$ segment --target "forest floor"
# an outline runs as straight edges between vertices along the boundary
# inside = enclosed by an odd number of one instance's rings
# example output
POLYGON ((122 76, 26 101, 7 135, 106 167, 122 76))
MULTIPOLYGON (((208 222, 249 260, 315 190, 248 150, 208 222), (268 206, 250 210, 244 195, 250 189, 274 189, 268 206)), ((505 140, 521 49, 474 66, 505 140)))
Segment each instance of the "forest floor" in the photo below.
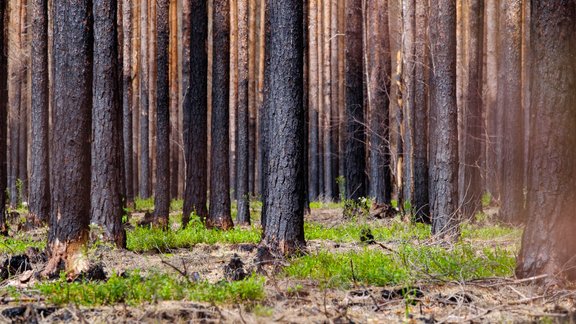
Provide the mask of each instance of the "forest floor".
MULTIPOLYGON (((102 265, 104 271, 69 284, 64 276, 48 281, 39 281, 33 274, 43 268, 46 257, 40 252, 45 246, 47 229, 17 230, 24 218, 14 218, 12 237, 0 238, 0 251, 6 261, 2 269, 17 272, 0 283, 0 322, 207 322, 266 323, 270 322, 353 323, 410 322, 570 322, 576 320, 575 291, 535 285, 535 280, 516 280, 513 273, 522 230, 493 223, 490 211, 462 225, 460 242, 448 245, 432 240, 429 225, 413 224, 400 214, 383 220, 366 214, 350 219, 343 218, 341 205, 314 203, 305 223, 308 254, 281 261, 276 266, 260 267, 255 263, 260 232, 259 226, 245 227, 226 232, 205 229, 197 219, 185 229, 180 228, 180 203, 173 204, 170 232, 136 226, 150 204, 141 203, 133 214, 128 225, 128 250, 118 250, 100 242, 95 234, 86 253, 92 263, 102 265), (27 255, 31 266, 14 269, 15 255, 27 255)), ((251 210, 257 220, 261 205, 256 202, 251 210)))

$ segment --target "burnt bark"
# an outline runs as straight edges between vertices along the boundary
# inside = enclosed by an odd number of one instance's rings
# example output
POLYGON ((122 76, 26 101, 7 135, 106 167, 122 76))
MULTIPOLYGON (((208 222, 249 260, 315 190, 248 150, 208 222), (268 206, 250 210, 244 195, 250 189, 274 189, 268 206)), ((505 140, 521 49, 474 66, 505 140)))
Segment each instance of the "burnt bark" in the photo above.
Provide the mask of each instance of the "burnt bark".
POLYGON ((430 141, 431 151, 429 171, 432 226, 433 234, 448 239, 455 239, 459 233, 458 196, 458 133, 456 91, 456 5, 454 1, 448 0, 441 0, 430 7, 430 37, 432 64, 430 87, 430 108, 431 114, 430 141))
POLYGON ((6 51, 6 41, 5 37, 7 1, 2 1, 0 4, 0 234, 4 235, 7 234, 7 228, 5 216, 5 212, 7 197, 6 191, 7 183, 7 122, 8 88, 7 84, 8 74, 8 70, 7 66, 8 62, 6 51))
POLYGON ((261 244, 274 255, 290 255, 305 249, 304 230, 304 213, 306 200, 305 167, 306 160, 305 141, 305 111, 303 107, 303 54, 303 8, 300 1, 293 0, 284 1, 267 1, 267 60, 265 78, 270 90, 265 93, 266 120, 268 124, 263 135, 268 139, 265 174, 264 209, 267 219, 261 244))
POLYGON ((169 107, 170 103, 169 86, 169 64, 168 60, 169 56, 169 0, 157 0, 156 5, 156 39, 157 71, 156 102, 157 106, 156 113, 156 164, 155 205, 155 223, 163 227, 168 225, 170 198, 170 111, 169 107))
POLYGON ((54 94, 52 147, 51 162, 52 167, 51 188, 51 216, 47 247, 51 257, 43 274, 49 274, 55 271, 61 260, 66 261, 66 270, 70 273, 77 273, 84 270, 85 262, 79 262, 83 255, 82 247, 87 243, 90 217, 90 188, 91 174, 90 170, 91 148, 90 142, 92 103, 92 46, 93 42, 92 31, 92 1, 68 1, 53 2, 54 20, 54 42, 53 49, 54 81, 53 86, 54 94))
POLYGON ((576 2, 571 0, 553 0, 549 1, 532 1, 531 32, 531 68, 532 84, 531 91, 530 152, 529 178, 527 198, 527 224, 522 240, 522 246, 517 261, 516 276, 524 278, 548 273, 550 281, 560 278, 566 278, 572 281, 576 280, 576 266, 574 256, 576 244, 574 214, 576 207, 576 166, 574 162, 576 158, 576 129, 574 125, 576 121, 576 63, 573 56, 576 50, 576 2))
POLYGON ((346 128, 345 151, 345 174, 346 196, 350 199, 357 199, 366 196, 366 180, 365 169, 366 165, 365 156, 366 149, 365 148, 364 103, 363 84, 363 66, 362 25, 362 0, 352 0, 347 2, 346 33, 346 128))
POLYGON ((49 219, 50 205, 49 166, 49 87, 48 64, 48 0, 31 0, 29 4, 32 15, 31 67, 31 160, 30 199, 29 205, 31 216, 36 222, 46 223, 49 219))
POLYGON ((150 198, 150 186, 151 182, 150 161, 149 130, 149 70, 148 47, 149 40, 148 35, 148 5, 144 3, 141 7, 140 24, 140 46, 140 69, 139 74, 140 78, 139 82, 140 86, 140 151, 139 194, 140 198, 150 198))
POLYGON ((230 38, 229 13, 229 0, 214 0, 213 25, 213 50, 212 99, 211 152, 210 175, 210 209, 206 223, 207 227, 214 227, 226 230, 232 228, 233 224, 230 213, 231 206, 230 201, 229 152, 229 67, 230 58, 229 56, 230 38))
POLYGON ((130 207, 134 202, 134 170, 133 165, 134 161, 133 146, 133 113, 132 106, 133 102, 132 79, 132 57, 133 53, 132 42, 133 28, 132 21, 133 17, 132 4, 130 0, 123 0, 123 13, 122 17, 123 31, 123 52, 124 52, 122 65, 122 88, 123 128, 122 134, 123 138, 123 147, 125 195, 126 203, 130 207))
POLYGON ((122 248, 126 247, 126 235, 122 225, 123 208, 122 155, 122 108, 120 102, 120 87, 118 81, 118 51, 116 21, 117 0, 95 0, 93 4, 94 26, 94 62, 93 67, 94 77, 92 83, 93 88, 92 133, 93 137, 92 144, 91 208, 92 222, 102 226, 104 230, 104 239, 115 243, 117 247, 122 248))
POLYGON ((191 212, 203 219, 207 218, 207 149, 208 145, 207 130, 208 103, 207 98, 208 62, 207 46, 208 26, 208 10, 206 2, 201 0, 193 0, 190 4, 190 73, 189 88, 185 102, 183 126, 185 147, 186 173, 183 219, 183 226, 187 225, 191 212))

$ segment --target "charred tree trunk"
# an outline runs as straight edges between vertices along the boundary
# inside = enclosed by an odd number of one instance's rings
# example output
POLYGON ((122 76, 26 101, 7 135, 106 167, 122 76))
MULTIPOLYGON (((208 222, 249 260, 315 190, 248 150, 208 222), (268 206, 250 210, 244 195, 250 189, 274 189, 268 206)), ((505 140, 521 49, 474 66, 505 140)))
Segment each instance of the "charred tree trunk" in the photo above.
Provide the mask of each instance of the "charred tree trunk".
POLYGON ((285 1, 267 1, 267 53, 266 84, 270 87, 265 95, 266 119, 269 124, 264 135, 268 140, 265 175, 264 209, 267 219, 261 244, 273 255, 291 255, 305 249, 304 230, 304 214, 306 198, 305 169, 306 158, 305 145, 305 112, 303 108, 303 32, 303 9, 301 1, 287 0, 285 1))
POLYGON ((203 219, 207 218, 207 149, 208 145, 207 130, 208 105, 207 96, 208 64, 207 39, 208 35, 208 10, 206 2, 201 0, 193 0, 190 4, 191 17, 190 36, 190 75, 188 97, 185 101, 183 126, 185 147, 186 175, 183 218, 183 228, 187 225, 191 212, 203 219))
POLYGON ((430 130, 430 145, 433 149, 430 159, 430 198, 431 202, 432 230, 433 234, 451 240, 457 238, 459 230, 458 199, 458 136, 456 90, 456 5, 454 1, 448 0, 441 0, 430 7, 430 35, 432 66, 430 88, 430 106, 432 122, 430 130))
POLYGON ((249 66, 248 57, 248 35, 249 31, 248 6, 248 0, 238 0, 238 86, 237 121, 237 179, 236 183, 237 193, 237 224, 250 224, 249 201, 250 203, 249 188, 249 128, 249 120, 248 99, 249 93, 248 88, 248 70, 249 66))
POLYGON ((132 105, 133 101, 132 80, 132 46, 133 36, 132 32, 133 28, 132 22, 133 16, 131 0, 123 0, 123 13, 122 17, 123 31, 123 43, 124 53, 123 57, 122 84, 123 128, 123 151, 126 205, 131 206, 134 204, 134 188, 133 183, 134 179, 133 164, 133 114, 132 105))
POLYGON ((155 223, 163 227, 168 225, 170 201, 170 111, 169 107, 170 103, 169 78, 169 42, 170 38, 169 21, 169 0, 157 0, 156 5, 156 36, 157 73, 156 98, 156 128, 157 132, 156 141, 156 183, 154 188, 155 214, 155 223))
POLYGON ((346 195, 349 199, 357 199, 366 196, 365 155, 364 99, 363 88, 363 80, 362 21, 362 0, 352 0, 347 2, 346 33, 346 133, 345 147, 345 173, 346 195))
POLYGON ((93 133, 92 150, 92 179, 91 183, 92 215, 92 221, 103 227, 105 240, 115 243, 117 247, 122 248, 126 247, 126 236, 122 223, 123 210, 122 191, 122 108, 120 102, 120 90, 118 82, 118 53, 116 21, 117 0, 95 0, 93 5, 94 23, 94 61, 92 129, 93 133))
POLYGON ((64 260, 68 274, 76 274, 85 270, 84 253, 83 249, 88 239, 90 215, 90 184, 91 178, 90 165, 91 153, 90 144, 92 101, 92 32, 91 1, 54 1, 54 45, 53 49, 54 75, 54 95, 52 149, 51 160, 52 164, 51 191, 51 212, 50 227, 47 246, 50 253, 50 259, 44 271, 44 275, 52 274, 57 270, 60 262, 64 260))
POLYGON ((563 0, 551 0, 549 1, 532 1, 531 32, 531 66, 532 86, 531 91, 530 154, 530 177, 528 187, 528 221, 523 237, 516 270, 517 277, 524 278, 545 274, 550 276, 547 280, 563 279, 576 280, 576 266, 574 255, 576 244, 574 213, 576 206, 576 163, 576 152, 574 148, 576 141, 576 62, 574 58, 576 47, 576 2, 563 0))
POLYGON ((248 93, 249 127, 248 125, 249 143, 249 191, 251 195, 255 195, 256 160, 257 145, 256 138, 256 119, 257 115, 256 110, 256 81, 255 77, 256 73, 256 0, 249 0, 249 31, 248 40, 249 44, 248 63, 249 76, 248 93))
POLYGON ((145 2, 141 7, 140 24, 140 74, 140 121, 140 164, 139 197, 145 199, 150 197, 150 186, 151 182, 150 161, 149 128, 149 82, 148 37, 148 6, 145 2))
POLYGON ((214 0, 213 24, 213 52, 212 97, 211 153, 210 174, 210 206, 209 215, 206 221, 207 227, 214 227, 226 230, 234 227, 231 217, 229 163, 229 64, 230 60, 229 53, 230 44, 229 5, 229 0, 214 0))
POLYGON ((6 192, 7 182, 7 128, 8 82, 8 67, 7 69, 8 61, 6 51, 5 29, 7 2, 3 0, 0 4, 0 32, 0 59, 0 235, 7 235, 8 233, 5 216, 5 212, 7 196, 6 192))
POLYGON ((48 0, 30 0, 30 9, 33 17, 32 26, 31 58, 32 62, 31 89, 31 166, 30 199, 29 206, 32 219, 40 223, 45 223, 49 220, 50 204, 49 167, 49 89, 48 62, 48 0))

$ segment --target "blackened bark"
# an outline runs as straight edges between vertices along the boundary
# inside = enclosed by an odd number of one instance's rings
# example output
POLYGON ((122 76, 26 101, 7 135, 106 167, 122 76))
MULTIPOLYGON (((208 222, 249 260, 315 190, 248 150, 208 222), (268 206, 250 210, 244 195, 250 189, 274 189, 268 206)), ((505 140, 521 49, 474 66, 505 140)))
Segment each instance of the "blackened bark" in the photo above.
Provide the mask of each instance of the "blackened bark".
POLYGON ((213 24, 213 43, 212 104, 211 147, 210 180, 210 204, 209 216, 206 222, 206 226, 224 229, 229 229, 233 227, 230 211, 229 143, 229 64, 230 60, 229 53, 230 37, 229 14, 229 0, 215 0, 213 4, 214 8, 213 24))
POLYGON ((250 224, 249 203, 249 172, 248 168, 249 160, 249 135, 248 131, 249 123, 248 96, 248 4, 248 0, 240 0, 238 4, 238 95, 237 118, 237 179, 236 183, 237 195, 237 215, 236 219, 238 224, 250 224))
POLYGON ((6 13, 7 1, 1 1, 0 4, 0 234, 7 234, 7 229, 5 216, 5 212, 7 196, 6 192, 7 182, 7 112, 8 96, 7 81, 8 75, 5 33, 6 25, 6 13))
POLYGON ((378 204, 390 203, 391 195, 390 153, 389 142, 389 100, 391 65, 390 44, 388 29, 388 1, 378 1, 370 0, 367 5, 369 17, 367 22, 370 27, 368 38, 369 57, 370 65, 369 72, 370 82, 368 90, 370 94, 370 153, 370 194, 378 204))
POLYGON ((123 190, 122 171, 122 108, 120 102, 120 89, 118 80, 118 51, 116 21, 117 0, 95 0, 93 5, 94 25, 94 62, 92 127, 93 131, 92 152, 92 167, 91 200, 92 222, 102 226, 104 230, 104 239, 115 243, 117 247, 122 248, 126 247, 126 235, 122 225, 123 207, 122 194, 123 190))
POLYGON ((468 8, 468 39, 466 43, 468 59, 467 77, 464 104, 461 110, 463 123, 462 128, 462 143, 460 171, 461 172, 460 201, 463 217, 468 219, 474 216, 481 208, 482 184, 481 174, 482 140, 483 122, 482 118, 483 60, 483 42, 484 0, 471 0, 468 8))
POLYGON ((48 0, 31 0, 29 4, 32 16, 31 64, 31 160, 30 198, 29 205, 32 219, 38 222, 46 223, 49 219, 50 205, 49 168, 49 94, 48 63, 48 0))
POLYGON ((87 243, 90 217, 90 184, 91 178, 90 165, 91 153, 90 144, 92 101, 92 47, 93 41, 92 32, 91 1, 54 1, 54 45, 53 49, 54 79, 54 89, 53 126, 51 163, 52 167, 51 188, 51 214, 48 247, 51 257, 44 274, 54 273, 60 260, 66 261, 66 268, 69 273, 76 273, 83 270, 84 262, 78 262, 83 256, 82 247, 87 243))
POLYGON ((266 42, 268 62, 265 75, 269 90, 264 94, 265 106, 268 111, 266 119, 269 124, 264 135, 268 140, 265 175, 264 209, 267 219, 261 244, 277 255, 290 255, 298 252, 305 248, 304 231, 303 231, 306 196, 305 171, 306 156, 305 145, 305 112, 302 105, 303 99, 303 10, 301 1, 291 0, 283 1, 267 1, 267 19, 269 23, 266 42))
POLYGON ((183 219, 183 226, 187 225, 191 213, 193 212, 204 220, 207 216, 207 90, 208 68, 207 43, 208 25, 208 11, 206 1, 200 0, 193 0, 190 4, 191 17, 190 36, 190 71, 189 90, 185 101, 183 126, 185 147, 186 173, 183 219))
POLYGON ((134 189, 133 182, 134 172, 133 165, 134 161, 133 146, 133 116, 132 105, 133 101, 132 82, 132 31, 133 27, 132 22, 133 16, 131 0, 123 0, 123 13, 122 17, 123 21, 123 50, 122 89, 123 125, 123 148, 125 191, 126 205, 131 206, 134 202, 134 189))
POLYGON ((516 270, 517 277, 525 278, 547 273, 553 281, 554 276, 576 281, 576 265, 574 257, 576 244, 574 213, 576 209, 576 152, 574 148, 576 144, 576 64, 574 57, 576 49, 576 2, 571 0, 532 1, 531 32, 531 66, 532 86, 531 90, 530 155, 528 194, 527 225, 523 237, 516 270))
POLYGON ((140 138, 140 167, 139 194, 140 198, 150 198, 150 193, 151 176, 150 167, 149 127, 149 74, 148 45, 149 41, 148 36, 148 5, 144 3, 141 7, 141 24, 140 22, 141 34, 140 65, 140 138))
POLYGON ((366 196, 365 153, 364 101, 363 86, 363 80, 362 21, 362 0, 352 0, 347 2, 346 33, 346 126, 345 153, 345 172, 346 194, 347 198, 352 199, 356 199, 366 196))
POLYGON ((441 0, 430 7, 430 35, 432 66, 430 88, 430 107, 432 122, 430 137, 430 145, 433 149, 430 158, 430 187, 432 226, 433 234, 449 239, 456 238, 459 230, 458 201, 458 139, 457 116, 456 87, 456 3, 451 0, 441 0))
POLYGON ((156 141, 156 169, 155 202, 155 221, 158 225, 165 226, 168 224, 170 200, 170 142, 169 79, 168 75, 169 41, 169 0, 158 0, 156 3, 156 17, 157 21, 156 28, 157 36, 156 43, 157 49, 156 53, 157 57, 157 87, 156 104, 157 102, 156 117, 157 132, 156 141))

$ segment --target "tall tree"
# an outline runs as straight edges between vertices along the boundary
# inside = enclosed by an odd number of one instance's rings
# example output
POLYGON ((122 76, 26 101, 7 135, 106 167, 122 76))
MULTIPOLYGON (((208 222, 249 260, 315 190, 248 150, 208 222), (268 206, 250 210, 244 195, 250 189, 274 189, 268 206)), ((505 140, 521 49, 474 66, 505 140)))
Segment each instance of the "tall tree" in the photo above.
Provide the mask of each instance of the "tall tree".
POLYGON ((576 206, 576 166, 574 162, 576 158, 576 129, 574 125, 576 121, 576 62, 574 58, 576 47, 576 2, 569 0, 532 1, 531 32, 531 66, 532 86, 531 90, 530 155, 530 177, 528 186, 527 209, 528 218, 517 263, 516 274, 522 278, 543 274, 549 275, 552 280, 557 276, 571 280, 576 280, 576 262, 574 255, 576 244, 574 214, 576 206))
POLYGON ((120 89, 118 81, 118 51, 116 21, 117 0, 95 0, 93 4, 94 26, 94 73, 93 78, 92 149, 91 213, 93 222, 104 227, 104 239, 115 243, 120 248, 126 247, 126 235, 122 223, 123 210, 122 189, 122 107, 120 103, 120 89))
POLYGON ((139 120, 140 128, 140 176, 139 185, 140 183, 139 194, 140 198, 150 198, 150 192, 151 177, 150 166, 149 124, 149 64, 148 49, 149 45, 148 28, 148 9, 147 0, 143 0, 140 11, 140 69, 139 73, 140 95, 140 116, 139 120))
POLYGON ((8 101, 8 89, 7 84, 8 74, 6 48, 5 29, 7 1, 1 1, 0 4, 0 234, 4 235, 8 234, 5 216, 5 212, 7 196, 6 188, 7 186, 7 115, 8 101))
POLYGON ((440 0, 430 7, 430 37, 432 64, 430 87, 430 114, 431 118, 430 137, 430 145, 431 149, 429 173, 430 177, 430 197, 431 203, 432 229, 433 234, 449 239, 457 238, 459 221, 458 208, 458 134, 456 91, 456 5, 454 0, 440 0))
POLYGON ((365 153, 364 101, 363 86, 363 76, 362 25, 362 0, 352 0, 346 2, 347 6, 346 29, 346 128, 345 151, 345 173, 346 195, 349 199, 357 199, 366 195, 365 165, 366 167, 365 153))
POLYGON ((169 25, 169 0, 156 0, 156 29, 157 35, 156 39, 157 71, 156 102, 157 106, 156 111, 157 134, 156 139, 156 178, 154 202, 155 202, 155 223, 164 227, 168 225, 170 198, 170 112, 169 108, 170 102, 169 79, 169 38, 170 34, 169 25))
POLYGON ((230 192, 229 161, 229 64, 230 60, 229 53, 230 44, 229 7, 229 0, 214 0, 213 25, 213 58, 212 91, 211 159, 210 166, 210 206, 209 215, 206 221, 206 226, 224 229, 229 229, 233 227, 230 211, 230 192))
POLYGON ((50 227, 47 246, 50 254, 50 259, 44 271, 44 275, 52 274, 57 270, 60 262, 64 260, 68 274, 76 274, 86 269, 86 262, 82 262, 84 255, 83 248, 88 240, 90 213, 90 188, 87 184, 91 181, 90 162, 91 154, 90 143, 92 100, 92 32, 91 1, 64 1, 53 2, 54 43, 53 52, 54 76, 54 94, 52 149, 51 160, 52 164, 51 191, 51 212, 50 227))
POLYGON ((123 53, 124 51, 122 66, 122 82, 123 132, 123 148, 125 188, 126 205, 132 206, 134 202, 134 190, 133 181, 134 173, 133 162, 134 158, 133 149, 133 112, 132 108, 133 102, 132 79, 133 49, 132 45, 133 41, 133 27, 132 23, 133 19, 132 2, 129 0, 123 0, 123 13, 122 17, 123 33, 123 53))
POLYGON ((308 132, 309 136, 308 155, 309 164, 308 185, 309 200, 314 201, 318 199, 320 194, 319 181, 320 174, 319 137, 319 104, 318 106, 319 94, 318 88, 319 84, 318 63, 319 59, 318 50, 318 39, 317 35, 318 23, 318 12, 319 0, 309 0, 309 7, 308 27, 309 41, 309 64, 308 81, 309 91, 308 132))
POLYGON ((498 71, 497 66, 498 61, 497 57, 498 47, 497 37, 498 33, 498 0, 486 0, 485 5, 485 18, 486 24, 485 28, 486 52, 486 64, 484 73, 485 77, 485 93, 484 100, 486 132, 485 140, 486 168, 485 166, 486 191, 494 198, 499 198, 499 187, 500 173, 498 172, 499 164, 497 145, 498 140, 497 133, 497 125, 499 121, 498 117, 497 98, 498 71))
POLYGON ((31 216, 35 221, 44 223, 48 221, 50 204, 49 170, 49 87, 48 64, 48 0, 30 0, 30 7, 32 15, 31 67, 31 163, 30 198, 29 204, 31 216))
POLYGON ((498 110, 502 115, 499 132, 498 142, 501 147, 502 153, 500 157, 501 180, 500 195, 501 199, 500 218, 503 222, 519 223, 522 219, 524 204, 524 176, 523 165, 524 157, 523 148, 524 136, 521 76, 522 6, 522 0, 500 1, 499 33, 500 41, 500 51, 498 57, 498 110))
POLYGON ((237 179, 236 183, 237 201, 237 224, 250 224, 249 203, 249 154, 249 121, 248 98, 249 100, 248 71, 249 66, 248 57, 248 44, 249 23, 248 0, 238 0, 238 8, 238 82, 237 124, 237 179))
POLYGON ((185 102, 183 127, 184 134, 186 169, 186 175, 183 218, 183 226, 187 225, 191 213, 193 212, 204 220, 207 216, 207 149, 208 145, 207 132, 208 101, 207 96, 208 64, 207 39, 208 33, 208 10, 206 1, 200 0, 193 0, 190 4, 190 20, 191 24, 190 29, 190 72, 189 89, 185 102))
POLYGON ((289 255, 300 251, 305 248, 304 231, 304 214, 306 198, 305 169, 306 158, 305 145, 305 112, 303 108, 303 37, 303 7, 301 1, 293 0, 284 1, 267 1, 267 51, 266 83, 270 86, 265 95, 266 119, 269 124, 264 135, 268 138, 268 149, 265 174, 264 210, 267 218, 261 245, 274 255, 289 255))

